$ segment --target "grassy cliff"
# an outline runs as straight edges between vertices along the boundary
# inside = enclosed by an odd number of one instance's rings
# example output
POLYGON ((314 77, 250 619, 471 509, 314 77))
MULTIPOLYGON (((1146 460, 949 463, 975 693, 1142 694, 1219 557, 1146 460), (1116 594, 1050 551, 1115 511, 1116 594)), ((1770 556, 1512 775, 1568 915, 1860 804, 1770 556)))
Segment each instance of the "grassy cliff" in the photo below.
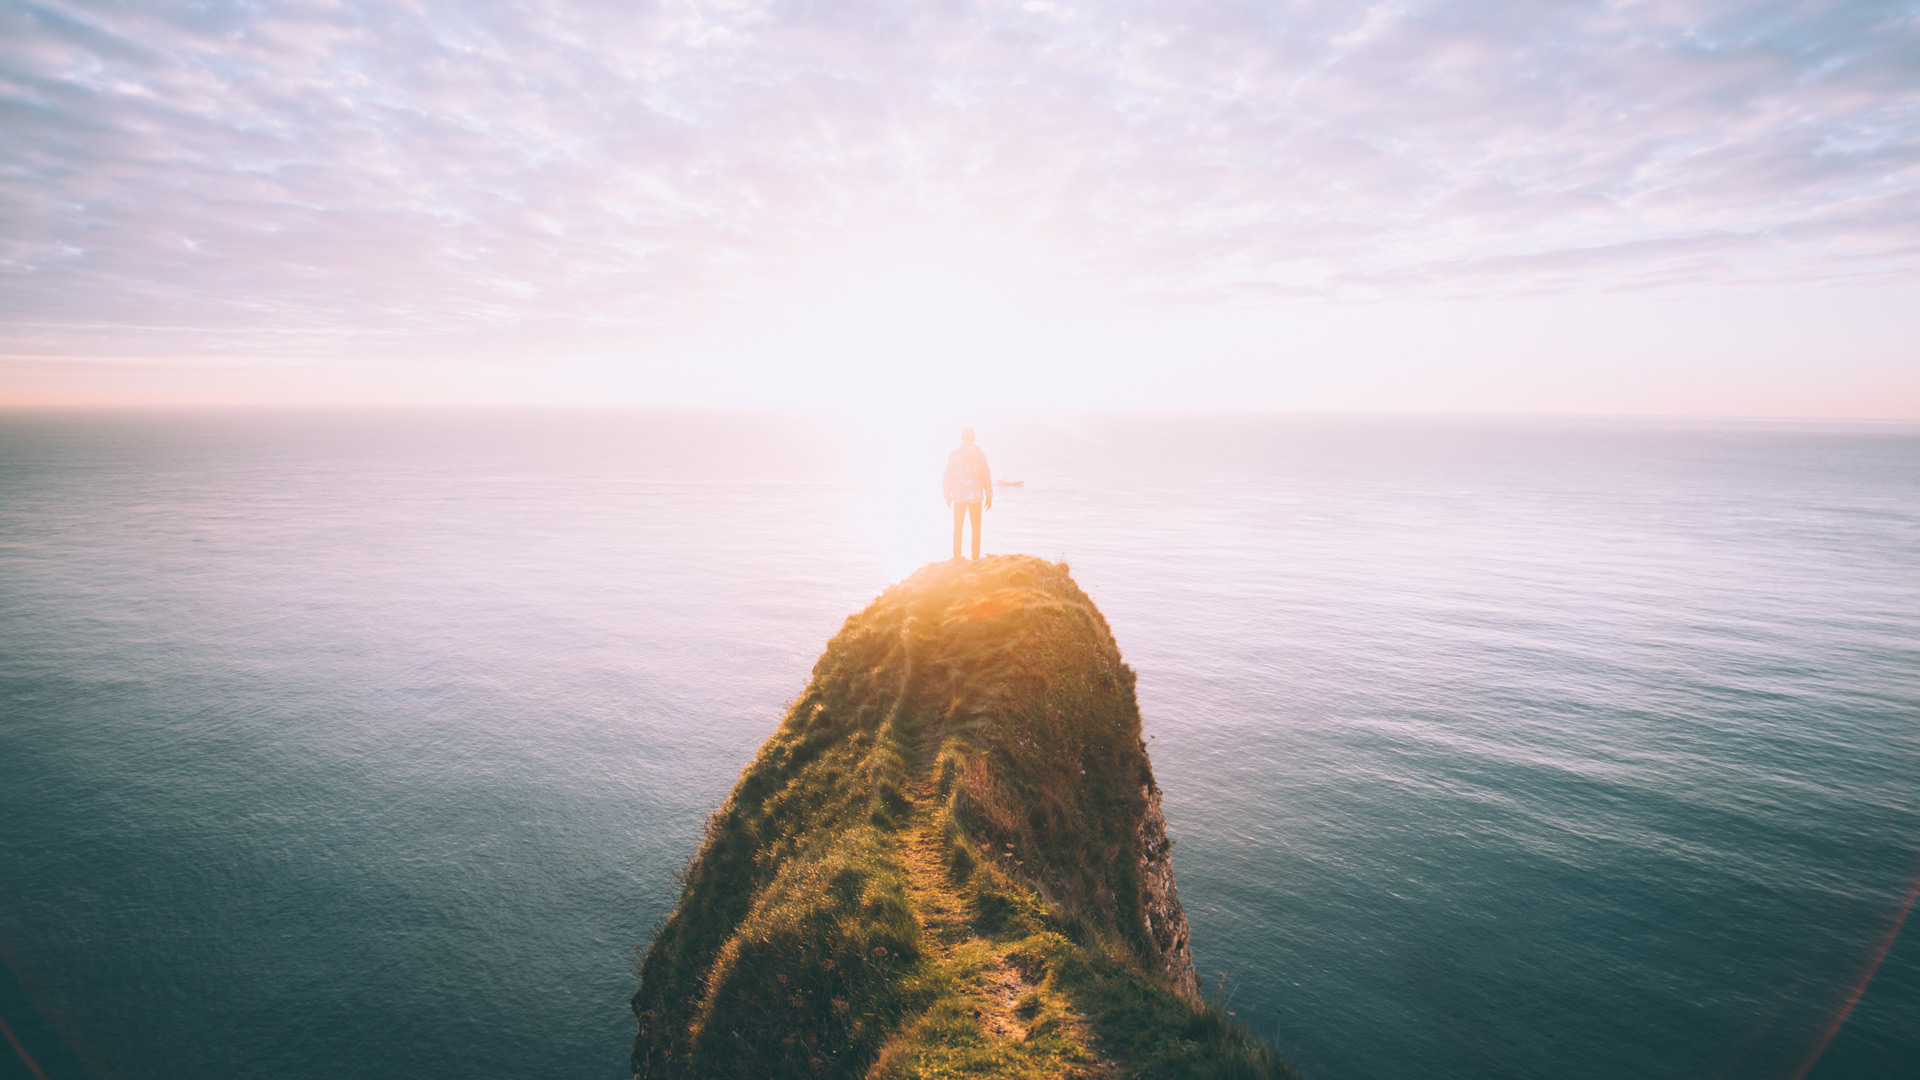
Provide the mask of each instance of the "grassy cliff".
POLYGON ((1293 1074, 1269 1049, 1200 998, 1129 670, 1103 618, 1061 565, 1014 556, 926 567, 848 620, 816 664, 811 682, 710 821, 704 843, 685 871, 683 896, 642 962, 632 1066, 638 1077, 1281 1077, 1293 1074))

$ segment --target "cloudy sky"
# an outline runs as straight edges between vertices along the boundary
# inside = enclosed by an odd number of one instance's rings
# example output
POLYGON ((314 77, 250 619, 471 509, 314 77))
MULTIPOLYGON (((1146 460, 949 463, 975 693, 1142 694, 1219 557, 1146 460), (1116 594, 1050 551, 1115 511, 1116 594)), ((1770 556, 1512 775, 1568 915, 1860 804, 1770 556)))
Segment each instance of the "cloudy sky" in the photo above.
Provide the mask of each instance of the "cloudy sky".
POLYGON ((1397 3, 1115 2, 367 2, 0 0, 0 402, 382 401, 652 403, 881 407, 935 396, 967 407, 1011 398, 1046 408, 1205 407, 1512 410, 1920 418, 1920 3, 1454 1, 1397 3))

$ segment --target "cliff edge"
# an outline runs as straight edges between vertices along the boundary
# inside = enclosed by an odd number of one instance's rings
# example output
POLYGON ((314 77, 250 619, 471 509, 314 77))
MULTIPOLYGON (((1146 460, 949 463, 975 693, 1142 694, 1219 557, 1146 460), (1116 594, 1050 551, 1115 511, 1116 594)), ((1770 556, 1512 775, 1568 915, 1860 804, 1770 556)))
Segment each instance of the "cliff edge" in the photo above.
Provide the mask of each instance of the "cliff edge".
POLYGON ((708 824, 706 839, 685 872, 681 902, 659 930, 640 967, 632 1066, 636 1077, 1292 1077, 1272 1051, 1201 998, 1129 670, 1101 614, 1058 563, 1004 555, 969 564, 932 564, 888 590, 830 640, 807 687, 708 824))

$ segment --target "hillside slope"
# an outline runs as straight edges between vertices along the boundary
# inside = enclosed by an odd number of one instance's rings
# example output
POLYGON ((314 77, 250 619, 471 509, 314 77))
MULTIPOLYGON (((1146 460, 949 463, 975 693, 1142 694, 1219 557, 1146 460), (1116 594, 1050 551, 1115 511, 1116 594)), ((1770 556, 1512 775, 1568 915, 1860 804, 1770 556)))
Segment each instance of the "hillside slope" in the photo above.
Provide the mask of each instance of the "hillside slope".
POLYGON ((1275 1077, 1293 1074, 1270 1050, 1201 999, 1132 684, 1106 622, 1062 566, 1019 555, 926 567, 847 620, 815 666, 812 680, 709 823, 706 839, 685 873, 683 897, 646 954, 633 1007, 639 1023, 632 1061, 636 1077, 1275 1077))

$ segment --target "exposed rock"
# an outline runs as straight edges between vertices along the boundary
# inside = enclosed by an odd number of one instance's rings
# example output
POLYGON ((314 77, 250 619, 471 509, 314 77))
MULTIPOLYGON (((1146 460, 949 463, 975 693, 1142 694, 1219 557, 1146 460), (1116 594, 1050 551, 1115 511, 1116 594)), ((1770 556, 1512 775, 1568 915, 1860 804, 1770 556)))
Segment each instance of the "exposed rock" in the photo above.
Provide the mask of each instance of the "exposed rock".
POLYGON ((1201 1000, 1201 991, 1191 952, 1189 924, 1179 900, 1171 859, 1171 841, 1167 838, 1159 791, 1149 783, 1141 790, 1147 806, 1137 831, 1140 846, 1144 920, 1149 934, 1161 956, 1161 972, 1176 991, 1189 1001, 1197 1003, 1201 1000))

